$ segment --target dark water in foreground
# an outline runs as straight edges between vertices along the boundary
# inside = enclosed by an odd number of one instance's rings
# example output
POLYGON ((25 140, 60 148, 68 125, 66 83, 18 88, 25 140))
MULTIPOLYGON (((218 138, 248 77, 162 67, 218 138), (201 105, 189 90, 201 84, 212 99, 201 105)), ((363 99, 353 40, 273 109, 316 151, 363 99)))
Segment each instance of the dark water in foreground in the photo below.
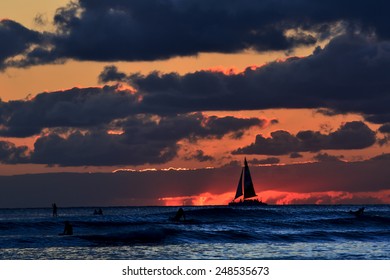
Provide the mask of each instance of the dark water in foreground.
POLYGON ((94 208, 60 208, 58 218, 51 217, 51 209, 0 209, 0 259, 190 259, 390 259, 390 205, 367 205, 365 214, 358 218, 348 213, 349 210, 355 210, 361 206, 326 206, 306 205, 304 206, 269 206, 245 208, 219 207, 184 207, 186 213, 187 223, 178 224, 167 219, 175 214, 177 207, 123 207, 103 208, 104 216, 92 215, 94 208), (74 227, 74 236, 59 236, 67 219, 74 227))

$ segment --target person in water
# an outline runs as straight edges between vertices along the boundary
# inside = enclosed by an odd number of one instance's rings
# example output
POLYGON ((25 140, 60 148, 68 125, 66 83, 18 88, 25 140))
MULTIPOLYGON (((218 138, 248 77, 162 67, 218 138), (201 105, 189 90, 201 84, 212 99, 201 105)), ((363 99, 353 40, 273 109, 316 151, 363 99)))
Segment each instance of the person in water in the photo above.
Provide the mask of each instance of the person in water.
POLYGON ((185 216, 183 208, 179 208, 174 218, 175 221, 180 221, 181 219, 185 220, 185 216))
POLYGON ((63 230, 63 235, 73 235, 73 227, 69 221, 65 221, 64 232, 63 230))
POLYGON ((103 215, 103 212, 101 208, 98 209, 100 210, 97 210, 95 209, 93 214, 96 215, 103 215))
POLYGON ((363 207, 359 208, 358 210, 354 211, 350 210, 350 213, 355 215, 357 217, 361 217, 359 216, 363 215, 365 208, 363 207))
POLYGON ((58 216, 57 212, 57 208, 56 203, 53 203, 52 206, 52 213, 53 217, 57 217, 58 216))

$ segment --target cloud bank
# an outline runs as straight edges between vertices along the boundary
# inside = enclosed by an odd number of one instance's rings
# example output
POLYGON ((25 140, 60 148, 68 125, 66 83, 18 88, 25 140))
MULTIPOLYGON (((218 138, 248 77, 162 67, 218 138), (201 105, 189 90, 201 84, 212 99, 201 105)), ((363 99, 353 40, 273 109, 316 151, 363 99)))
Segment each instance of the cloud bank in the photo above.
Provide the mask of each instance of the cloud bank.
POLYGON ((239 2, 231 0, 168 0, 132 1, 114 0, 108 1, 78 0, 58 9, 53 19, 55 32, 49 33, 39 33, 20 26, 17 22, 5 21, 0 26, 0 41, 9 38, 16 48, 8 48, 0 58, 0 63, 3 68, 9 66, 23 67, 40 64, 53 63, 70 59, 85 61, 134 61, 157 60, 180 56, 196 55, 202 52, 237 53, 245 50, 266 51, 282 50, 287 52, 301 46, 313 46, 322 40, 331 38, 338 34, 348 32, 356 32, 375 35, 382 40, 387 40, 390 36, 390 25, 387 19, 388 2, 383 0, 376 1, 374 5, 369 5, 364 1, 327 1, 295 0, 291 1, 269 0, 264 1, 244 0, 239 2), (15 57, 23 54, 21 59, 15 57))
MULTIPOLYGON (((4 163, 35 163, 65 166, 82 166, 141 165, 147 163, 155 164, 168 162, 176 156, 180 146, 178 142, 184 139, 195 142, 201 139, 220 139, 226 135, 236 135, 252 127, 265 125, 265 120, 254 118, 243 118, 207 116, 201 113, 188 114, 162 117, 151 115, 138 115, 120 119, 116 119, 108 124, 106 118, 102 117, 99 121, 87 118, 89 127, 84 127, 83 118, 78 119, 82 125, 73 123, 72 115, 69 119, 61 119, 62 122, 69 121, 68 125, 74 128, 51 129, 48 133, 41 134, 35 141, 33 151, 29 151, 25 146, 17 147, 9 142, 4 142, 0 147, 0 161, 4 163)), ((197 156, 198 160, 204 160, 206 156, 199 152, 197 156)), ((42 130, 43 126, 36 126, 37 131, 42 130)), ((28 127, 28 132, 32 131, 28 127)))
MULTIPOLYGON (((387 76, 387 72, 390 67, 390 43, 379 41, 375 37, 369 38, 359 35, 343 35, 333 39, 324 49, 318 48, 310 56, 301 58, 291 58, 285 61, 270 63, 264 66, 247 68, 244 72, 237 74, 225 74, 220 72, 202 71, 180 75, 176 73, 164 73, 153 72, 147 75, 135 74, 126 75, 113 66, 108 66, 99 77, 101 81, 126 82, 136 89, 143 98, 141 106, 144 110, 156 113, 164 113, 174 111, 233 110, 246 110, 280 108, 299 108, 324 109, 318 111, 328 115, 351 113, 361 114, 369 123, 388 124, 390 120, 387 105, 390 101, 390 82, 387 76)), ((388 131, 386 124, 381 131, 388 131)))
POLYGON ((233 151, 233 154, 251 154, 274 155, 282 155, 303 152, 315 152, 323 150, 339 150, 362 149, 372 146, 376 143, 376 139, 375 132, 370 129, 364 122, 355 121, 343 124, 339 129, 328 134, 322 134, 321 132, 308 130, 299 132, 295 135, 290 134, 289 132, 280 130, 271 133, 271 137, 267 138, 261 135, 257 135, 255 142, 245 147, 233 151))

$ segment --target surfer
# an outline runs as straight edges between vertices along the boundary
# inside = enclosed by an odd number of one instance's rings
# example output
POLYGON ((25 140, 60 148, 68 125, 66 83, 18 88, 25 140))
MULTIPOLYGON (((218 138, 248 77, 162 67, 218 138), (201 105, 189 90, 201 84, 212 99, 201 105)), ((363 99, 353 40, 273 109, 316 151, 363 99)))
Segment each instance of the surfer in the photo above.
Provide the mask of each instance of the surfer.
POLYGON ((65 223, 64 230, 62 235, 73 235, 73 227, 69 221, 65 221, 65 223))
POLYGON ((175 221, 180 221, 183 217, 183 220, 185 220, 185 216, 183 208, 179 208, 174 218, 172 219, 175 221))
POLYGON ((363 207, 359 208, 358 210, 354 211, 351 210, 348 212, 356 216, 357 217, 359 217, 363 215, 365 208, 363 207))
POLYGON ((53 217, 57 217, 58 216, 57 212, 57 208, 56 203, 52 203, 52 213, 53 217))
POLYGON ((103 212, 101 208, 98 209, 100 210, 97 210, 95 209, 93 214, 96 215, 103 215, 103 212))

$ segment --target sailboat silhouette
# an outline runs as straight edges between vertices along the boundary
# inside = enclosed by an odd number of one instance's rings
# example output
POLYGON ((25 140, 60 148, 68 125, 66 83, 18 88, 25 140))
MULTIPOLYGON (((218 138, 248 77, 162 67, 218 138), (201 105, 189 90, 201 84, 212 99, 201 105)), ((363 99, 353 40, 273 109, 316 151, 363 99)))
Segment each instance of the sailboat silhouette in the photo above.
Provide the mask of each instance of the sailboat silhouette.
POLYGON ((250 206, 263 205, 267 205, 267 204, 257 199, 249 199, 257 196, 255 191, 250 172, 247 162, 245 157, 244 162, 244 166, 242 169, 235 196, 232 202, 229 203, 230 206, 250 206), (236 199, 241 197, 242 195, 244 199, 239 201, 235 201, 236 199))

